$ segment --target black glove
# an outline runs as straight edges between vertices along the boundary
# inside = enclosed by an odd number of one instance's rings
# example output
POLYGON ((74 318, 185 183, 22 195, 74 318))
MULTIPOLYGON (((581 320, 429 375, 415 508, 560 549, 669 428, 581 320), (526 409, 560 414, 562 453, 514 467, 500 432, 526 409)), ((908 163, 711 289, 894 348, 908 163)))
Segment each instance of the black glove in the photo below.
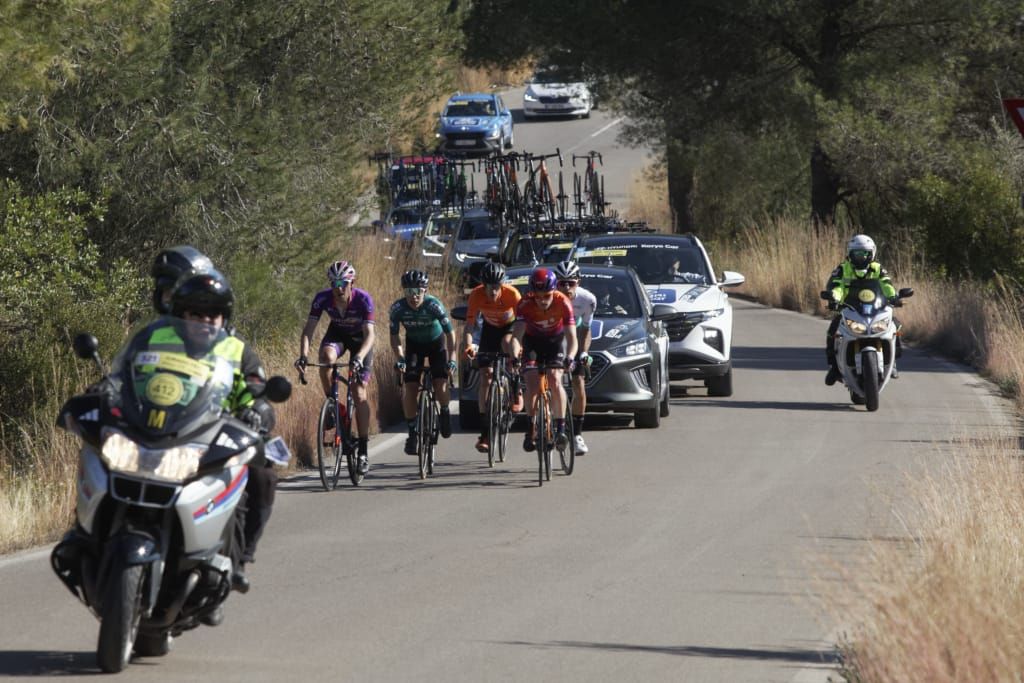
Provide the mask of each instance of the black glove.
POLYGON ((259 412, 251 407, 246 407, 239 416, 239 419, 247 424, 253 431, 260 432, 263 425, 263 419, 259 412))
POLYGON ((301 371, 305 370, 308 364, 308 360, 307 356, 301 356, 295 361, 294 366, 301 371))
POLYGON ((363 365, 362 360, 358 357, 353 357, 350 363, 353 373, 359 373, 363 369, 363 365))

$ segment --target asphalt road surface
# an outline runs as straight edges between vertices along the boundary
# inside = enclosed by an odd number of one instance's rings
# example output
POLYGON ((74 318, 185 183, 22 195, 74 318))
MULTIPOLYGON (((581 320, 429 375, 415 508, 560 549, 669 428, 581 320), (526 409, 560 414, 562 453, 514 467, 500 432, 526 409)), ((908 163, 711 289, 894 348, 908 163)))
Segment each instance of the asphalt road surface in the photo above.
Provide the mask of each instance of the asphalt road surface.
MULTIPOLYGON (((456 434, 440 444, 436 475, 420 482, 414 458, 402 454, 402 435, 383 435, 371 443, 371 471, 361 486, 323 492, 315 472, 303 472, 281 484, 274 514, 251 571, 252 591, 229 598, 223 625, 185 633, 166 658, 135 660, 122 676, 132 681, 782 681, 824 681, 835 660, 831 637, 837 624, 820 608, 820 594, 843 590, 834 570, 862 554, 871 537, 893 533, 890 505, 907 473, 948 456, 959 438, 984 438, 1011 430, 1011 409, 974 373, 910 349, 901 361, 902 376, 886 387, 876 414, 852 405, 842 387, 824 387, 823 343, 827 321, 735 300, 734 397, 708 398, 703 388, 674 385, 671 414, 657 430, 635 430, 626 419, 588 417, 585 435, 591 449, 568 478, 557 471, 543 488, 536 485, 536 456, 521 451, 521 432, 512 435, 510 460, 492 469, 473 448, 475 434, 456 434)), ((0 677, 60 677, 67 680, 94 675, 97 623, 51 574, 45 549, 0 560, 0 677)), ((614 146, 613 121, 597 111, 590 120, 522 124, 516 131, 517 148, 541 147, 563 134, 582 151, 614 146)))

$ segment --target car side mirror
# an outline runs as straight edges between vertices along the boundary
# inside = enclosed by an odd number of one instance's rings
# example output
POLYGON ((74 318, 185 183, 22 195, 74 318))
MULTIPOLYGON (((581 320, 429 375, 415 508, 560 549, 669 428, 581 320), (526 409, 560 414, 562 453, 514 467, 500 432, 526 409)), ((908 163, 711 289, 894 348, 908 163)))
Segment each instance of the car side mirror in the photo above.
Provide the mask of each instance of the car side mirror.
POLYGON ((656 303, 653 307, 652 313, 650 317, 651 321, 662 321, 670 319, 681 314, 672 306, 668 304, 656 303))
POLYGON ((728 287, 741 285, 745 282, 745 278, 741 273, 730 271, 723 271, 722 277, 719 281, 719 285, 722 287, 728 287))
POLYGON ((292 385, 290 381, 284 377, 280 376, 272 376, 267 383, 262 396, 271 402, 282 403, 286 401, 290 398, 292 390, 292 385))
POLYGON ((460 305, 452 308, 450 312, 450 317, 453 319, 465 322, 468 308, 464 305, 460 305))
POLYGON ((908 298, 914 296, 914 290, 911 288, 901 288, 898 292, 899 298, 908 298))

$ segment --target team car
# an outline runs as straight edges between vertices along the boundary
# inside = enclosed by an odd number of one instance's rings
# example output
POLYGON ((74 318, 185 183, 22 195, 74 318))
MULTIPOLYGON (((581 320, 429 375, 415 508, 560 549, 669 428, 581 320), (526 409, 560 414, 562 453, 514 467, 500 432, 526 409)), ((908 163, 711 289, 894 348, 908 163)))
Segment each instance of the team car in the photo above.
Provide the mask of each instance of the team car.
POLYGON ((578 75, 555 64, 538 68, 527 84, 523 99, 523 113, 526 118, 535 118, 543 116, 577 116, 583 118, 589 118, 593 105, 593 98, 587 83, 578 75))
POLYGON ((450 98, 440 116, 437 133, 439 151, 451 154, 485 154, 511 148, 514 142, 513 117, 500 95, 484 93, 458 93, 450 98))
POLYGON ((745 281, 744 275, 724 270, 721 278, 717 278, 706 249, 695 235, 631 234, 590 236, 581 241, 573 251, 572 257, 581 263, 607 263, 635 268, 652 302, 670 305, 677 311, 676 316, 666 321, 669 340, 668 366, 671 380, 696 379, 704 382, 710 396, 732 396, 731 348, 733 310, 724 288, 740 285, 745 281))
MULTIPOLYGON (((668 336, 662 321, 677 314, 671 306, 652 303, 635 272, 628 268, 615 266, 589 265, 581 267, 581 286, 591 291, 597 299, 597 307, 591 327, 591 377, 586 383, 588 413, 614 412, 633 414, 635 426, 641 428, 659 427, 661 417, 667 417, 670 411, 667 360, 668 336)), ((465 430, 478 428, 477 392, 479 383, 477 370, 460 353, 460 424, 465 430)), ((524 293, 528 292, 528 278, 534 267, 508 268, 506 281, 524 293)), ((465 318, 465 306, 453 308, 452 317, 461 320, 465 318)), ((478 339, 480 329, 478 323, 473 338, 478 339)))

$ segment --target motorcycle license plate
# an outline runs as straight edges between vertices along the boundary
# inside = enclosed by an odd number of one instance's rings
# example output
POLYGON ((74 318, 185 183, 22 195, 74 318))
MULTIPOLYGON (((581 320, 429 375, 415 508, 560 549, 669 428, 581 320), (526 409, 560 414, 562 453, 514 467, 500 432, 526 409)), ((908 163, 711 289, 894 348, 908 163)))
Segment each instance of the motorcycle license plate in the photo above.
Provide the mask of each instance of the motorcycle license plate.
POLYGON ((284 440, 279 435, 268 441, 264 446, 266 458, 276 465, 282 466, 286 466, 290 460, 291 454, 284 440))

